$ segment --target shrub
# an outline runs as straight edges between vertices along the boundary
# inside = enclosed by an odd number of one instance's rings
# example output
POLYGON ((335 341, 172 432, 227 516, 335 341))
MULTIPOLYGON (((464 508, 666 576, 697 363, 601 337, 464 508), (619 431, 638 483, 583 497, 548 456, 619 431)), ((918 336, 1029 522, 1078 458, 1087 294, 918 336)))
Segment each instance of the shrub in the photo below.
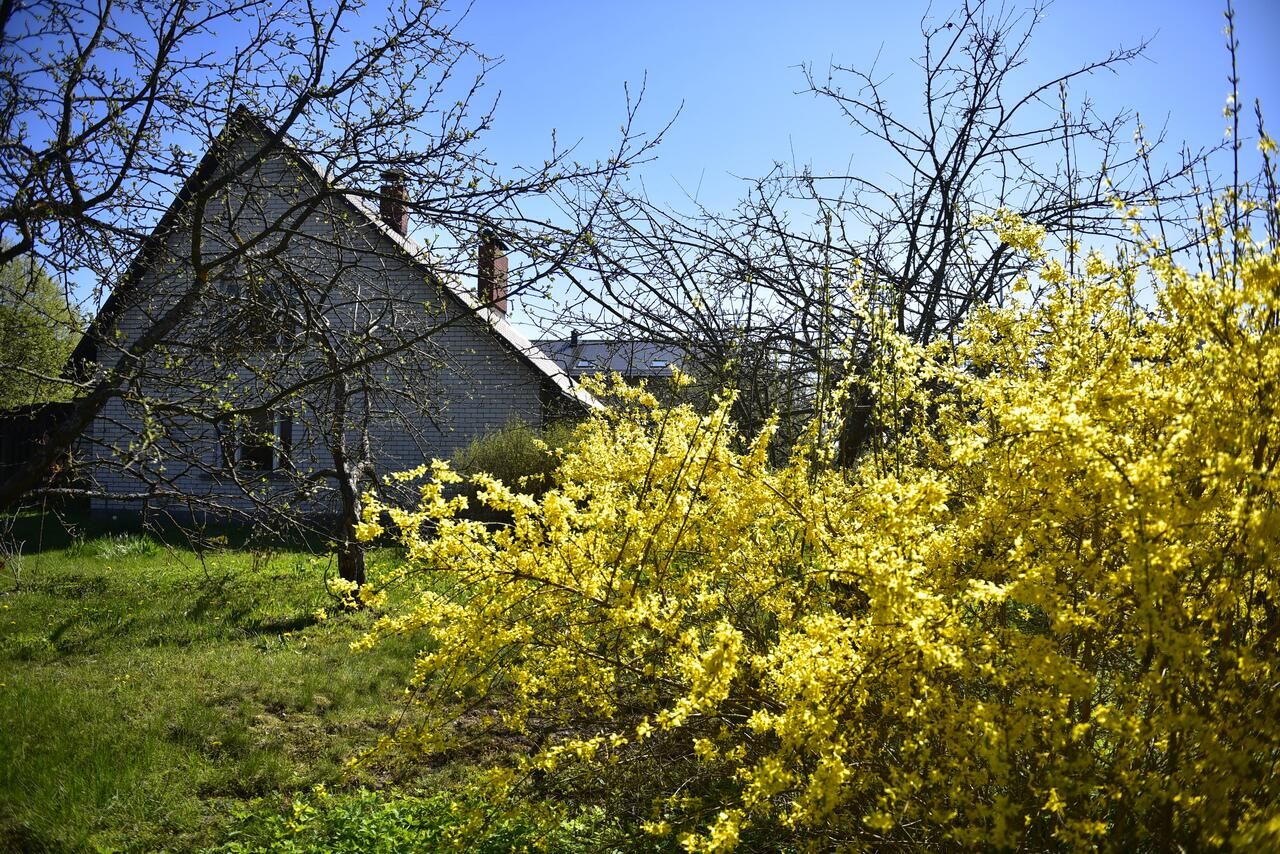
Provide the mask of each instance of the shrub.
MULTIPOLYGON (((1092 253, 1077 279, 1043 258, 1044 299, 978 313, 952 348, 920 349, 886 331, 869 377, 894 440, 849 472, 829 466, 828 436, 814 427, 785 467, 768 465, 769 431, 738 438, 726 396, 705 416, 685 407, 662 409, 645 393, 612 390, 630 405, 593 415, 565 455, 554 487, 535 499, 482 474, 473 478, 482 501, 512 518, 497 528, 455 518, 440 489, 457 476, 438 466, 416 513, 395 513, 411 557, 405 571, 424 572, 436 582, 411 612, 379 621, 366 644, 392 632, 417 631, 429 638, 414 677, 428 723, 412 740, 432 751, 474 736, 478 720, 532 735, 540 748, 493 775, 510 783, 552 775, 649 821, 651 833, 680 839, 688 851, 720 851, 765 840, 815 846, 1171 849, 1280 844, 1280 657, 1280 510, 1276 473, 1280 457, 1280 252, 1242 238, 1214 259, 1213 274, 1187 272, 1160 251, 1116 264, 1092 253), (1142 275, 1153 282, 1154 305, 1133 297, 1142 275), (639 782, 652 773, 665 788, 624 784, 621 768, 639 782)), ((1009 216, 996 223, 1004 241, 1037 254, 1033 230, 1009 216)))
POLYGON ((551 487, 553 473, 557 465, 557 450, 567 447, 575 427, 572 422, 558 420, 541 431, 521 422, 514 422, 500 430, 475 440, 455 456, 454 465, 458 471, 468 475, 485 473, 513 487, 539 494, 551 487))

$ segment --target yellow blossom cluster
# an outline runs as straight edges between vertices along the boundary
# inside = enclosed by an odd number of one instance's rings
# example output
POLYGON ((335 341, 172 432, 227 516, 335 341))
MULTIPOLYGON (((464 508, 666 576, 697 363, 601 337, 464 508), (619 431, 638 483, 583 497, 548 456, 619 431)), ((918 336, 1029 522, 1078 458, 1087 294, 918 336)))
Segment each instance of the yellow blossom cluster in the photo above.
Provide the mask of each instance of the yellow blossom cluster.
MULTIPOLYGON (((482 476, 478 500, 508 516, 503 524, 472 522, 446 488, 455 475, 437 464, 415 511, 390 511, 370 500, 363 531, 372 537, 390 512, 408 554, 402 578, 419 580, 422 592, 413 610, 381 619, 369 639, 411 630, 425 637, 416 677, 432 747, 444 745, 462 713, 481 709, 505 727, 537 734, 538 750, 516 770, 627 766, 637 776, 680 762, 678 781, 642 805, 650 832, 676 836, 690 852, 717 851, 785 837, 801 848, 1132 848, 1280 847, 1280 489, 1280 258, 1273 247, 1250 246, 1209 275, 1188 272, 1160 253, 1116 264, 1092 255, 1080 280, 1045 260, 1048 294, 1034 304, 980 312, 947 350, 887 341, 893 366, 866 381, 894 384, 893 406, 928 414, 903 420, 892 446, 849 471, 832 467, 817 429, 781 468, 768 464, 772 429, 748 438, 734 430, 727 395, 704 414, 616 386, 609 393, 621 405, 592 414, 561 461, 554 488, 535 499, 482 476), (1138 275, 1152 279, 1156 300, 1146 306, 1132 297, 1138 275)), ((1041 260, 1036 230, 1001 215, 1001 234, 1041 260)))

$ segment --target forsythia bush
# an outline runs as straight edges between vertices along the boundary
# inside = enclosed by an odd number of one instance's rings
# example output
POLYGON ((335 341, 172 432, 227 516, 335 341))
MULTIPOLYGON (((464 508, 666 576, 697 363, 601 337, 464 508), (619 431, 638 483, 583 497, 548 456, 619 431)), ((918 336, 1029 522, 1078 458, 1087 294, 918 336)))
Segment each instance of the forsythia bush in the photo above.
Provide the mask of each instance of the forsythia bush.
POLYGON ((740 437, 727 417, 728 398, 707 414, 661 408, 643 392, 585 422, 546 494, 536 500, 481 476, 480 500, 512 514, 512 524, 490 527, 460 519, 447 484, 458 479, 442 462, 422 471, 421 504, 413 512, 369 505, 364 534, 375 537, 388 513, 408 549, 404 576, 425 579, 416 609, 381 619, 366 642, 396 631, 424 634, 415 687, 431 722, 413 737, 431 751, 489 727, 523 735, 530 752, 493 776, 501 783, 592 771, 591 780, 618 781, 613 798, 640 797, 650 833, 675 837, 692 852, 790 844, 798 847, 1185 848, 1280 846, 1280 522, 1276 469, 1280 456, 1280 255, 1241 236, 1246 249, 1211 275, 1188 273, 1153 248, 1139 261, 1108 263, 1095 253, 1075 279, 1056 261, 1043 261, 1044 299, 981 313, 949 349, 920 350, 886 335, 872 383, 897 424, 890 446, 850 472, 828 465, 827 438, 814 429, 782 469, 767 465, 770 432, 740 437))

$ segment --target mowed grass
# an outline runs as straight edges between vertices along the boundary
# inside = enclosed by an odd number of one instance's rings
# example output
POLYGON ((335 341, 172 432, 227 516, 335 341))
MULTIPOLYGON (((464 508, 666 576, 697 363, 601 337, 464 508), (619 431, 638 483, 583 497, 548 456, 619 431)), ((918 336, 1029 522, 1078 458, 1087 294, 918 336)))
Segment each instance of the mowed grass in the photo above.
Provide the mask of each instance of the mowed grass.
MULTIPOLYGON (((409 641, 385 643, 368 653, 352 654, 348 645, 363 633, 374 615, 340 610, 324 584, 327 560, 299 551, 215 550, 204 555, 136 533, 91 533, 71 539, 49 518, 23 517, 9 535, 10 545, 21 542, 21 558, 9 557, 0 568, 0 850, 191 850, 223 841, 233 813, 257 798, 278 799, 283 810, 292 794, 322 784, 341 790, 419 782, 412 767, 394 767, 386 759, 353 767, 348 761, 390 731, 390 720, 405 713, 401 700, 415 653, 409 641)), ((372 571, 396 558, 392 551, 373 554, 372 571)))

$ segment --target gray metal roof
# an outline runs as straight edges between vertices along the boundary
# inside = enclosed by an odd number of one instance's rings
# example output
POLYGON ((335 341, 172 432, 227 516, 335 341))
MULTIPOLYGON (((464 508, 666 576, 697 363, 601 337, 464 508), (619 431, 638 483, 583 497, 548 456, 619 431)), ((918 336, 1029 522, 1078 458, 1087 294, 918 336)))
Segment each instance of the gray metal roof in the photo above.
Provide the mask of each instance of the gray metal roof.
POLYGON ((627 378, 663 378, 671 376, 672 368, 681 366, 686 356, 679 348, 659 342, 636 340, 598 339, 539 339, 533 344, 572 378, 599 373, 618 373, 627 378))

